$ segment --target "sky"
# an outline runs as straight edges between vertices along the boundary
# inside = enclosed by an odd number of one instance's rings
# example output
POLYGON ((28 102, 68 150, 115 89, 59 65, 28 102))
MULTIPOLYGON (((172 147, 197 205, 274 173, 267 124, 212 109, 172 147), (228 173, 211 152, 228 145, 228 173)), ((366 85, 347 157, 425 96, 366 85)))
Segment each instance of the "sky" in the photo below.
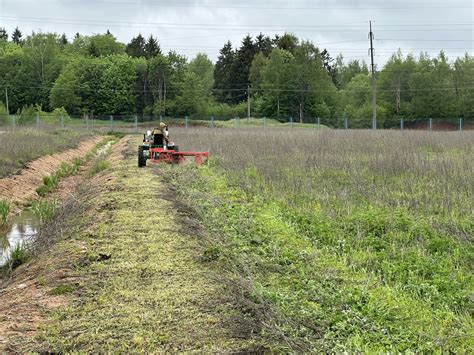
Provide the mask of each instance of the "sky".
POLYGON ((107 29, 122 42, 126 43, 140 32, 145 38, 151 34, 158 39, 164 52, 173 49, 191 59, 199 52, 207 53, 211 60, 216 61, 220 49, 229 39, 236 48, 245 35, 256 36, 261 32, 272 37, 289 31, 302 39, 313 41, 319 48, 326 48, 333 58, 341 52, 346 62, 355 58, 370 63, 368 33, 371 20, 374 34, 375 62, 379 68, 387 61, 391 54, 400 48, 403 54, 412 53, 416 55, 424 51, 435 57, 442 49, 451 60, 466 53, 474 54, 474 0, 411 0, 294 0, 290 1, 280 0, 93 0, 0 0, 0 27, 5 27, 10 34, 17 25, 24 35, 36 31, 64 33, 71 39, 76 32, 85 35, 104 33, 107 29))

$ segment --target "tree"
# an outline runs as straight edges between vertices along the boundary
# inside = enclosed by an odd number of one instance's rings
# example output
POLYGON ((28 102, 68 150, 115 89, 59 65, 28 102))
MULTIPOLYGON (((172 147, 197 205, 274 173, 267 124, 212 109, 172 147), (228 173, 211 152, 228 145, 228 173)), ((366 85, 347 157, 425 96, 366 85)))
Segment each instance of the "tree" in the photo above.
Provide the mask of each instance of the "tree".
POLYGON ((294 60, 294 56, 288 51, 276 48, 272 51, 267 64, 262 71, 262 80, 261 89, 263 90, 265 102, 267 107, 264 111, 266 115, 279 117, 283 114, 287 115, 290 114, 288 107, 289 103, 287 99, 288 95, 283 95, 289 92, 285 90, 290 88, 287 86, 291 76, 291 64, 294 60))
POLYGON ((228 41, 220 51, 220 53, 214 69, 214 82, 215 96, 219 102, 229 103, 232 102, 232 94, 233 96, 232 87, 233 83, 232 78, 232 68, 235 56, 235 52, 230 41, 228 41))
POLYGON ((454 77, 446 56, 442 51, 436 59, 430 59, 428 55, 424 53, 420 54, 420 58, 416 66, 415 72, 410 78, 409 83, 410 89, 413 93, 413 97, 410 105, 411 118, 451 118, 456 116, 456 92, 454 86, 454 77))
POLYGON ((268 64, 269 59, 261 52, 254 57, 251 67, 249 77, 253 89, 258 91, 258 90, 262 89, 263 79, 263 72, 268 64))
POLYGON ((197 114, 201 112, 207 104, 209 99, 209 96, 204 87, 202 81, 197 74, 188 70, 185 74, 182 83, 179 84, 180 93, 174 100, 172 110, 174 114, 179 116, 197 114))
POLYGON ((289 53, 294 53, 299 44, 299 39, 293 34, 289 33, 285 33, 284 35, 280 37, 276 36, 275 39, 276 46, 280 49, 281 49, 291 52, 289 53))
POLYGON ((125 50, 124 45, 116 40, 112 35, 102 34, 100 35, 95 35, 90 37, 86 37, 86 43, 87 41, 86 50, 86 54, 92 57, 97 57, 111 55, 120 54, 124 54, 125 50))
POLYGON ((68 111, 73 113, 92 112, 99 115, 112 114, 128 114, 135 111, 135 93, 136 73, 135 60, 125 55, 117 55, 100 58, 80 58, 69 63, 55 83, 50 95, 51 107, 65 107, 68 111))
POLYGON ((13 42, 18 45, 21 45, 22 43, 22 39, 21 41, 22 35, 22 34, 20 30, 19 30, 17 26, 12 34, 12 42, 13 42))
POLYGON ((49 106, 49 94, 55 80, 60 74, 64 62, 60 60, 60 51, 59 38, 56 34, 32 33, 25 41, 23 46, 24 54, 22 61, 22 68, 19 74, 23 77, 24 95, 28 103, 33 104, 38 104, 47 109, 49 106))
POLYGON ((0 47, 0 88, 8 87, 9 101, 9 106, 10 112, 15 112, 23 106, 30 103, 29 94, 28 90, 25 90, 24 83, 25 76, 23 62, 24 64, 24 52, 23 48, 13 43, 3 43, 0 47))
POLYGON ((323 66, 326 70, 330 76, 334 85, 337 85, 337 75, 336 66, 333 64, 334 60, 330 55, 326 48, 320 54, 323 66))
POLYGON ((325 101, 331 97, 331 93, 335 93, 336 90, 327 71, 323 67, 321 56, 319 50, 310 42, 302 42, 294 51, 294 60, 291 67, 291 78, 289 82, 293 88, 294 101, 298 106, 292 110, 297 112, 300 122, 303 122, 306 112, 311 111, 317 104, 322 105, 325 101))
POLYGON ((67 111, 67 112, 76 114, 81 113, 84 107, 83 104, 84 100, 83 93, 80 87, 82 83, 80 81, 83 76, 81 71, 85 70, 88 60, 84 58, 72 61, 64 68, 64 69, 55 82, 50 93, 49 100, 50 98, 50 106, 53 108, 64 107, 67 111))
POLYGON ((253 59, 257 52, 257 48, 253 41, 251 36, 247 35, 242 41, 240 48, 237 51, 231 67, 231 73, 229 87, 232 87, 230 102, 236 104, 247 99, 247 88, 250 83, 249 74, 250 76, 250 70, 253 59))
POLYGON ((464 118, 474 118, 474 89, 473 85, 474 79, 474 57, 466 53, 464 57, 460 58, 457 58, 454 64, 454 78, 456 90, 457 102, 458 109, 457 110, 460 116, 464 118))
POLYGON ((150 35, 145 45, 144 46, 145 57, 148 59, 155 57, 157 55, 161 54, 161 49, 158 42, 153 36, 154 35, 150 35))
POLYGON ((207 56, 207 55, 202 53, 198 53, 194 59, 189 63, 188 68, 189 71, 197 75, 197 76, 201 82, 203 87, 207 94, 210 94, 214 83, 214 66, 211 60, 207 56))
POLYGON ((144 37, 140 34, 137 35, 139 36, 132 38, 132 39, 128 45, 127 43, 126 49, 126 53, 132 57, 137 57, 135 58, 141 57, 145 57, 145 41, 144 37))
MULTIPOLYGON (((343 108, 342 117, 350 119, 351 128, 367 128, 371 127, 372 108, 371 97, 371 80, 369 75, 365 74, 356 74, 347 85, 345 89, 340 92, 341 96, 341 105, 343 108)), ((381 105, 377 105, 377 118, 379 126, 383 126, 384 120, 387 116, 387 110, 381 105)))
POLYGON ((0 40, 4 40, 7 41, 8 39, 8 34, 5 28, 1 27, 0 28, 0 40))
POLYGON ((265 56, 268 56, 271 52, 273 48, 273 44, 271 39, 267 36, 265 36, 261 33, 256 37, 255 44, 257 52, 257 53, 261 53, 265 56))
POLYGON ((406 117, 409 115, 410 105, 413 93, 409 87, 410 83, 410 79, 415 72, 416 68, 416 63, 413 57, 410 55, 405 58, 399 49, 397 52, 392 55, 378 76, 377 83, 380 101, 382 101, 387 108, 391 116, 396 119, 392 122, 398 121, 398 117, 402 116, 406 117))
POLYGON ((61 45, 64 46, 67 44, 68 44, 68 40, 66 35, 64 34, 66 33, 63 33, 60 38, 59 40, 61 45))
POLYGON ((151 92, 154 105, 154 113, 159 115, 166 113, 166 106, 167 86, 170 79, 171 74, 172 70, 171 64, 168 58, 162 55, 157 55, 149 60, 148 63, 149 88, 151 92))
POLYGON ((335 71, 336 69, 336 81, 335 85, 336 85, 338 89, 344 89, 348 83, 352 80, 352 78, 358 74, 364 74, 368 75, 369 73, 367 65, 364 61, 354 60, 350 61, 346 64, 344 61, 344 56, 341 54, 336 57, 335 71))

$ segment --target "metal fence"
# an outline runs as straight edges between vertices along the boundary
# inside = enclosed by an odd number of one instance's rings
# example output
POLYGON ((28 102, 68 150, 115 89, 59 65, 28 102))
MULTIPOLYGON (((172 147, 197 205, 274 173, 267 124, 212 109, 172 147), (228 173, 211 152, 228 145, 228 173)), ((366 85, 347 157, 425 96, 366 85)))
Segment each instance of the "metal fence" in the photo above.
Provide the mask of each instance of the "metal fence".
POLYGON ((262 118, 232 118, 209 116, 211 117, 174 117, 131 115, 106 115, 98 116, 88 115, 78 116, 43 114, 37 114, 32 116, 10 115, 0 115, 0 130, 20 129, 26 127, 40 129, 72 129, 109 131, 138 132, 151 128, 160 122, 164 121, 172 125, 177 125, 189 128, 195 126, 238 128, 252 127, 271 128, 303 128, 320 130, 325 129, 383 129, 402 130, 452 131, 474 130, 474 120, 459 118, 431 118, 409 119, 399 118, 386 120, 382 119, 375 121, 370 118, 366 119, 333 118, 315 117, 306 117, 302 120, 291 117, 262 118))

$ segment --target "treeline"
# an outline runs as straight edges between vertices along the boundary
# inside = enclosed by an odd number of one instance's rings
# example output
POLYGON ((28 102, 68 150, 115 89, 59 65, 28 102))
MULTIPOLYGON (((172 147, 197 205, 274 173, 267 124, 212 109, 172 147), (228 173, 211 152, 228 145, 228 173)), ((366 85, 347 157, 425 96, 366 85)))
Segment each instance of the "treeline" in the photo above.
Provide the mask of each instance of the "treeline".
MULTIPOLYGON (((369 125, 372 116, 370 78, 366 63, 358 60, 347 61, 340 55, 334 60, 326 50, 321 50, 313 43, 300 40, 290 33, 272 38, 261 34, 255 38, 246 35, 237 49, 229 42, 224 45, 215 66, 205 54, 199 54, 191 61, 176 52, 163 53, 156 37, 135 36, 128 44, 120 43, 110 32, 89 36, 77 34, 70 40, 65 36, 52 33, 33 33, 24 39, 18 27, 10 37, 4 29, 0 29, 0 87, 8 91, 10 114, 34 109, 49 111, 63 107, 69 114, 119 115, 124 114, 184 116, 242 117, 246 115, 246 100, 251 96, 252 116, 281 117, 293 117, 302 121, 308 117, 324 117, 334 121, 349 118, 353 126, 369 125)), ((377 74, 378 114, 379 122, 388 126, 400 119, 474 117, 474 57, 469 54, 450 62, 442 51, 435 59, 425 54, 404 56, 397 51, 377 74)), ((0 113, 6 109, 2 103, 0 113)))

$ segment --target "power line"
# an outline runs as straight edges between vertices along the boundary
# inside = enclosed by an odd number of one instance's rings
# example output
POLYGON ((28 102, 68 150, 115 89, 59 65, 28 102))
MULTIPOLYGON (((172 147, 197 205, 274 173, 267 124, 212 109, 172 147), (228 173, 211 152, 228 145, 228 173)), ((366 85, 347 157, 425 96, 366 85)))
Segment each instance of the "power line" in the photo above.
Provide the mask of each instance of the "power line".
POLYGON ((198 8, 225 9, 246 9, 269 10, 302 10, 306 11, 313 10, 324 10, 328 11, 337 10, 378 10, 383 9, 396 10, 419 9, 449 9, 453 10, 460 9, 470 9, 472 7, 463 3, 446 4, 445 2, 427 2, 423 4, 417 5, 410 2, 398 2, 399 6, 374 6, 370 5, 364 6, 301 6, 297 7, 285 6, 272 6, 272 3, 257 3, 261 6, 253 6, 245 4, 242 6, 215 4, 198 4, 186 2, 173 1, 172 3, 160 3, 143 1, 137 2, 115 1, 103 1, 96 0, 95 4, 110 4, 132 6, 166 7, 175 7, 198 8), (406 6, 405 4, 409 4, 411 6, 406 6))
POLYGON ((372 23, 371 21, 369 22, 370 28, 369 36, 370 42, 370 50, 371 62, 372 84, 372 94, 373 122, 373 129, 377 129, 376 112, 376 91, 375 74, 374 53, 374 49, 373 45, 374 35, 372 31, 372 23))
MULTIPOLYGON (((363 27, 356 27, 340 29, 340 26, 333 26, 335 29, 327 29, 327 27, 309 26, 298 26, 285 28, 274 26, 266 26, 256 25, 259 28, 251 28, 255 25, 231 25, 209 24, 199 23, 194 24, 172 23, 162 23, 158 22, 154 23, 127 22, 92 20, 80 20, 70 19, 48 18, 26 17, 20 17, 0 16, 0 18, 6 21, 17 21, 59 24, 67 24, 96 26, 134 28, 134 27, 147 28, 175 29, 184 30, 201 30, 224 31, 262 31, 266 28, 269 30, 277 32, 285 32, 289 28, 295 31, 304 32, 353 32, 358 29, 363 30, 363 27)), ((385 30, 380 30, 380 32, 414 32, 412 31, 422 32, 471 31, 473 28, 440 28, 410 29, 405 27, 401 29, 385 30)))
MULTIPOLYGON (((86 92, 95 94, 103 92, 124 92, 147 93, 159 92, 160 88, 154 87, 145 90, 141 89, 127 88, 121 88, 117 89, 113 88, 102 88, 96 89, 88 87, 76 87, 72 88, 55 88, 55 90, 70 92, 86 92)), ((167 92, 173 93, 192 92, 244 92, 243 96, 247 96, 247 82, 240 88, 213 88, 208 90, 206 89, 194 89, 180 90, 167 88, 167 92)), ((279 92, 308 93, 312 92, 333 93, 333 90, 320 89, 316 88, 310 89, 292 89, 270 88, 256 88, 251 91, 258 92, 279 92)), ((474 89, 474 86, 454 87, 429 87, 425 86, 422 88, 404 89, 405 92, 430 92, 428 91, 441 92, 459 90, 469 90, 474 89)), ((51 86, 16 85, 8 84, 4 87, 13 88, 48 89, 51 90, 51 86)), ((379 89, 378 92, 396 92, 398 88, 394 87, 393 89, 379 89)), ((369 90, 352 90, 349 92, 364 93, 370 92, 370 88, 369 90)))

